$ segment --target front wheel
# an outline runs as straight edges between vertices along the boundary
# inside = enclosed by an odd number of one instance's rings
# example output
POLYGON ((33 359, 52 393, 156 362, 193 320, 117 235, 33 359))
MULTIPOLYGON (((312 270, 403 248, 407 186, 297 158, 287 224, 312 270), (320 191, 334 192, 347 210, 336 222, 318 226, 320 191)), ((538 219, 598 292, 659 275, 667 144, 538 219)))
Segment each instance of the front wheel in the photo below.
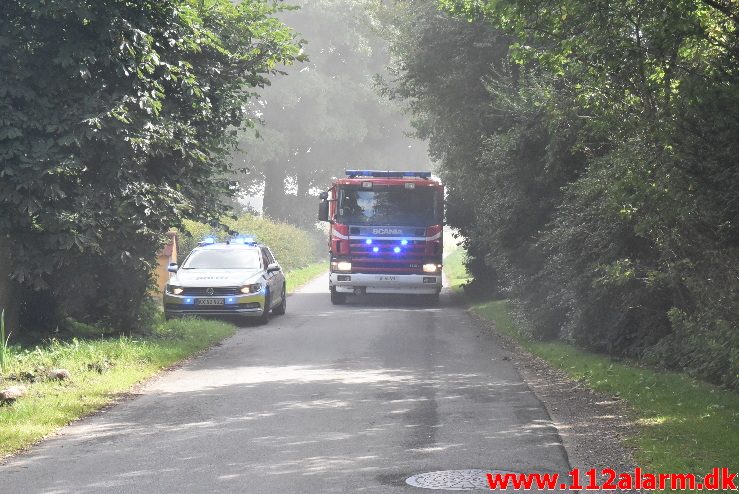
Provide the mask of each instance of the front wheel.
POLYGON ((346 301, 346 294, 342 293, 338 293, 335 288, 332 287, 330 290, 331 296, 331 301, 333 305, 340 305, 345 303, 346 301))
POLYGON ((273 314, 278 315, 284 315, 286 311, 286 290, 285 285, 283 285, 281 295, 281 300, 282 298, 280 305, 272 309, 273 314))
POLYGON ((267 293, 265 297, 265 303, 262 314, 259 318, 259 322, 262 324, 268 323, 270 316, 270 310, 271 302, 269 293, 267 293))

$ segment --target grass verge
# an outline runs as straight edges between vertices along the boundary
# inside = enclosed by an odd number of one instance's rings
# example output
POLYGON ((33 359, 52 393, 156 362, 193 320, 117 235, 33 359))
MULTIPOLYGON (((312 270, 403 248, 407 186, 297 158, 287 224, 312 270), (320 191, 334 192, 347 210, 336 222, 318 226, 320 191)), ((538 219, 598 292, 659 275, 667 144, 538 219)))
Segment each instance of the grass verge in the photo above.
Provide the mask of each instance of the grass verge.
POLYGON ((320 262, 311 264, 303 268, 287 272, 286 275, 288 293, 291 293, 303 286, 328 270, 328 264, 325 262, 320 262))
POLYGON ((444 271, 450 288, 454 291, 462 291, 462 285, 469 281, 469 277, 464 266, 465 252, 463 248, 457 248, 450 253, 444 260, 444 271))
POLYGON ((161 370, 233 334, 236 327, 223 322, 192 319, 179 319, 163 323, 148 337, 124 337, 92 340, 52 341, 48 344, 30 349, 10 348, 5 370, 0 381, 0 387, 23 384, 29 393, 11 405, 0 407, 0 458, 30 445, 62 426, 80 417, 98 410, 112 401, 115 395, 129 390, 134 384, 152 376, 161 370), (72 377, 61 381, 48 378, 49 371, 59 368, 67 369, 72 377))
MULTIPOLYGON (((625 402, 638 426, 637 436, 629 442, 635 451, 635 460, 642 468, 654 473, 694 473, 702 476, 715 467, 725 467, 734 472, 739 471, 739 394, 692 379, 687 375, 644 368, 633 362, 616 362, 606 356, 585 351, 563 342, 540 342, 530 340, 513 317, 507 300, 478 302, 471 302, 472 311, 481 317, 494 323, 498 332, 507 336, 532 353, 542 358, 554 367, 564 370, 571 378, 584 383, 592 389, 607 395, 617 395, 625 402)), ((466 280, 466 275, 462 261, 463 250, 459 249, 447 258, 445 265, 450 280, 466 280)))

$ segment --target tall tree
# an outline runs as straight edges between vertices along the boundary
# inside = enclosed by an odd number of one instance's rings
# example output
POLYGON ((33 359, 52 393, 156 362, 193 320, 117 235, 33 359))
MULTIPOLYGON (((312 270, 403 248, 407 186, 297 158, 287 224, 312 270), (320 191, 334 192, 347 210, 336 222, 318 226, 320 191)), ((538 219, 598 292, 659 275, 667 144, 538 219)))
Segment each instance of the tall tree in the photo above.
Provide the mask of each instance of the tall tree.
MULTIPOLYGON (((154 257, 163 232, 189 218, 209 221, 221 215, 222 207, 214 198, 231 192, 228 157, 236 129, 248 124, 246 106, 256 88, 264 86, 280 64, 290 63, 299 53, 292 32, 274 17, 280 6, 267 0, 232 4, 226 0, 62 0, 54 2, 11 0, 0 3, 0 157, 0 236, 11 263, 13 282, 27 289, 20 303, 28 308, 27 314, 42 314, 48 318, 64 313, 107 320, 110 325, 121 328, 136 326, 145 296, 154 257), (40 294, 51 303, 46 312, 31 308, 30 302, 40 294)), ((15 305, 18 301, 4 299, 0 305, 15 305)))
POLYGON ((315 224, 315 190, 326 186, 332 176, 342 175, 345 168, 400 169, 408 168, 427 169, 426 148, 420 141, 408 138, 405 134, 409 129, 406 117, 401 114, 397 105, 382 98, 377 92, 373 81, 376 74, 382 72, 387 58, 386 44, 372 29, 368 22, 367 9, 372 2, 365 0, 297 1, 301 9, 284 13, 282 18, 308 40, 305 50, 311 62, 289 69, 290 75, 263 93, 261 103, 255 109, 266 124, 259 129, 260 138, 245 137, 240 144, 241 152, 234 156, 237 167, 246 166, 250 172, 237 177, 242 186, 253 193, 264 193, 264 214, 298 224, 315 224))

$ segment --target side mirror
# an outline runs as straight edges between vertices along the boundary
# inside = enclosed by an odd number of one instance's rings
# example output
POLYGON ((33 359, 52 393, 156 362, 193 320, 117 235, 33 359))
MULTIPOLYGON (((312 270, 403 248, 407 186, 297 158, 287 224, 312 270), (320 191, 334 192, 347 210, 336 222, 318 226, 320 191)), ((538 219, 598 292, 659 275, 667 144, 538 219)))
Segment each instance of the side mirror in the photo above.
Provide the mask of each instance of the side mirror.
POLYGON ((169 273, 176 273, 178 270, 179 266, 175 263, 170 263, 167 269, 169 273))
POLYGON ((328 200, 328 192, 324 192, 326 191, 319 193, 319 198, 323 201, 328 200))
POLYGON ((267 267, 267 271, 268 273, 277 272, 281 271, 281 268, 279 264, 275 263, 272 264, 271 264, 267 267))
POLYGON ((319 204, 318 220, 321 221, 329 221, 328 214, 329 216, 329 202, 326 200, 322 200, 319 204))

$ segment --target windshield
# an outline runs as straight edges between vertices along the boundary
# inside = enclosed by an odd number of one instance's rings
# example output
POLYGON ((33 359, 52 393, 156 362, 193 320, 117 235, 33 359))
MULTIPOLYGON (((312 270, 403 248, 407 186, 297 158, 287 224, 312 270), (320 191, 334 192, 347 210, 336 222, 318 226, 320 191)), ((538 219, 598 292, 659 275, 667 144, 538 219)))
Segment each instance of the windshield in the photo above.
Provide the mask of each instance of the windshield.
POLYGON ((182 269, 260 269, 260 256, 258 250, 209 250, 199 250, 193 251, 183 264, 182 269))
POLYGON ((440 223, 439 205, 437 203, 435 189, 430 187, 421 187, 414 189, 407 189, 402 186, 376 186, 370 190, 364 189, 358 186, 345 186, 340 189, 339 198, 338 215, 342 223, 352 224, 426 226, 440 223))

